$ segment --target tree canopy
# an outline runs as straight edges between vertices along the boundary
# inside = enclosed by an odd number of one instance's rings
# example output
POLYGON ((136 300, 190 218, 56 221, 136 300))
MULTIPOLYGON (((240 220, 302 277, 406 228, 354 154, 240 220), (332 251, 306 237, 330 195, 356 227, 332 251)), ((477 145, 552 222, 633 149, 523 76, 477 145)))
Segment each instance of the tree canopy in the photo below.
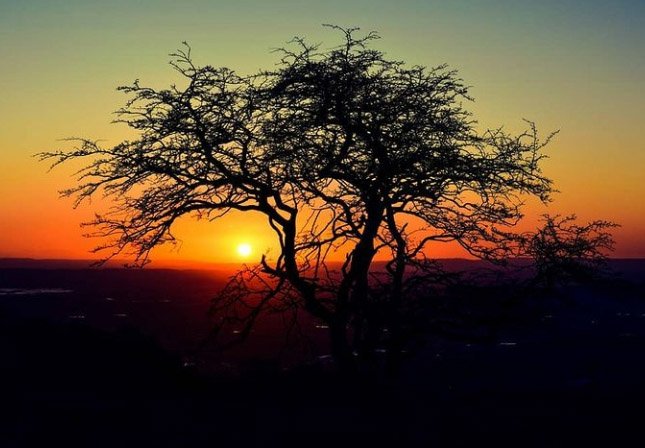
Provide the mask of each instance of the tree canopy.
POLYGON ((544 215, 542 219, 543 225, 537 231, 523 236, 520 245, 521 253, 531 258, 534 262, 536 273, 535 281, 550 288, 559 283, 589 279, 598 275, 605 267, 607 259, 607 253, 613 250, 615 242, 609 230, 619 226, 612 222, 604 220, 597 220, 582 224, 577 224, 575 214, 567 217, 544 215))
POLYGON ((453 240, 478 258, 500 259, 511 249, 510 229, 522 217, 521 206, 525 197, 534 196, 546 202, 553 190, 551 181, 541 173, 542 150, 553 134, 541 139, 534 124, 527 122, 527 130, 515 136, 500 129, 482 131, 464 105, 471 101, 467 87, 455 72, 444 65, 429 69, 392 60, 371 46, 378 37, 375 33, 359 35, 359 30, 332 27, 342 35, 341 45, 326 49, 298 38, 279 51, 280 61, 274 69, 243 76, 229 69, 195 65, 188 44, 172 55, 171 63, 182 79, 182 85, 159 90, 136 83, 120 88, 129 97, 118 118, 136 131, 139 138, 108 147, 83 138, 75 149, 42 154, 57 164, 80 158, 88 160, 79 174, 78 185, 62 192, 79 202, 101 193, 113 200, 114 208, 91 223, 106 242, 99 249, 109 250, 109 256, 130 252, 140 264, 146 263, 154 247, 174 240, 173 225, 179 217, 191 214, 210 220, 219 219, 232 210, 261 212, 279 240, 280 250, 276 258, 263 257, 258 267, 235 278, 218 298, 217 308, 238 307, 234 318, 251 324, 263 308, 305 310, 329 325, 334 356, 342 364, 352 364, 353 352, 368 352, 381 342, 392 352, 400 350, 401 316, 409 293, 433 272, 428 243, 453 240), (340 250, 347 255, 337 268, 327 261, 329 254, 340 250), (386 267, 375 274, 374 261, 376 254, 388 260, 386 267), (248 313, 238 312, 241 302, 248 303, 248 313), (254 277, 254 287, 243 275, 254 277), (254 301, 243 302, 256 293, 254 301), (390 335, 383 342, 383 330, 390 335))

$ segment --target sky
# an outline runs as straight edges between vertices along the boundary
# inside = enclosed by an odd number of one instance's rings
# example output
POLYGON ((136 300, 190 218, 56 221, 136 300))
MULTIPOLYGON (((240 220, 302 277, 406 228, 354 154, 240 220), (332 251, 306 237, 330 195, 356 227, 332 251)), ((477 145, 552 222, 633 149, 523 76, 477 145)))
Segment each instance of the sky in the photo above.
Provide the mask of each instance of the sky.
MULTIPOLYGON (((298 34, 313 42, 335 44, 337 36, 320 24, 327 23, 378 31, 382 38, 374 45, 393 59, 431 67, 447 62, 471 87, 475 102, 468 106, 482 126, 519 131, 525 118, 536 122, 541 132, 561 131, 548 148, 544 170, 560 191, 548 208, 532 203, 527 206, 527 227, 542 213, 577 214, 580 220, 605 219, 617 222, 615 257, 645 257, 645 10, 644 1, 447 1, 413 0, 327 1, 287 0, 187 1, 0 0, 0 257, 65 258, 94 258, 89 252, 99 241, 84 238, 80 222, 90 219, 101 201, 72 210, 70 199, 59 199, 57 191, 73 185, 74 165, 49 172, 47 165, 36 161, 33 153, 67 147, 61 140, 70 137, 85 137, 113 144, 133 135, 125 126, 110 123, 126 98, 115 87, 140 79, 142 84, 164 88, 179 79, 168 64, 168 55, 188 40, 197 64, 224 65, 247 75, 277 63, 273 50, 298 34)), ((174 232, 182 241, 180 248, 163 248, 152 254, 158 259, 195 260, 214 262, 237 262, 244 256, 235 250, 241 244, 248 243, 252 257, 275 245, 269 228, 261 216, 234 214, 216 222, 181 221, 174 232)), ((436 256, 462 256, 452 247, 436 250, 436 256)))

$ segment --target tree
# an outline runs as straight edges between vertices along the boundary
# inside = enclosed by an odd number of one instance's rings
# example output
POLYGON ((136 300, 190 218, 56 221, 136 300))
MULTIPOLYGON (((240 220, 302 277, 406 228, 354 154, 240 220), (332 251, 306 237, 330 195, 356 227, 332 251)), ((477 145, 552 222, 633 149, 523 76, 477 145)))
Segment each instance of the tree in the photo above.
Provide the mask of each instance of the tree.
POLYGON ((524 235, 521 240, 521 253, 533 260, 536 272, 535 281, 551 289, 558 283, 566 283, 572 281, 582 281, 594 278, 605 268, 607 260, 606 253, 613 250, 615 242, 609 230, 619 226, 613 222, 601 220, 592 221, 586 224, 575 224, 576 216, 572 215, 564 217, 544 215, 542 220, 544 225, 535 232, 524 235))
POLYGON ((510 251, 509 229, 520 220, 522 199, 529 194, 547 202, 553 184, 539 171, 543 148, 552 136, 540 140, 535 126, 529 122, 527 131, 513 136, 501 129, 481 131, 462 103, 471 100, 468 90, 456 73, 443 65, 430 69, 387 59, 383 53, 369 47, 378 36, 373 33, 357 37, 357 29, 332 28, 343 33, 342 45, 326 50, 298 38, 279 51, 282 57, 276 69, 244 77, 228 69, 194 65, 189 45, 171 55, 171 63, 187 85, 160 90, 135 84, 119 88, 130 96, 119 119, 138 132, 138 138, 106 148, 83 138, 75 149, 41 154, 42 159, 54 159, 54 165, 81 158, 89 160, 79 174, 79 185, 62 193, 76 198, 76 205, 100 192, 114 200, 114 208, 91 223, 108 242, 97 249, 113 249, 109 256, 130 252, 139 264, 147 262, 152 248, 173 241, 172 224, 187 213, 214 221, 232 210, 261 212, 279 239, 280 251, 275 259, 263 257, 258 267, 237 275, 214 303, 224 322, 243 321, 245 335, 262 310, 304 310, 327 324, 334 358, 342 368, 352 369, 358 357, 369 357, 379 345, 395 360, 402 349, 404 318, 410 297, 437 274, 426 252, 429 243, 454 241, 479 258, 498 259, 510 251), (327 257, 334 252, 347 254, 337 269, 327 257), (375 255, 388 260, 384 269, 375 269, 375 255))

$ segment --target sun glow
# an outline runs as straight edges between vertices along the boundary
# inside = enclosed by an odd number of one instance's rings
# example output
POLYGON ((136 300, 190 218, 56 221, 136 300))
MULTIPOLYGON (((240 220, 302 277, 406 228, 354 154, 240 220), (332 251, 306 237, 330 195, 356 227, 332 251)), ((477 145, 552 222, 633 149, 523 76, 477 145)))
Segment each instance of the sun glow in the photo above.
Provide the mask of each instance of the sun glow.
POLYGON ((238 255, 243 258, 246 258, 250 256, 252 252, 252 248, 250 244, 246 243, 242 243, 238 245, 236 250, 238 255))

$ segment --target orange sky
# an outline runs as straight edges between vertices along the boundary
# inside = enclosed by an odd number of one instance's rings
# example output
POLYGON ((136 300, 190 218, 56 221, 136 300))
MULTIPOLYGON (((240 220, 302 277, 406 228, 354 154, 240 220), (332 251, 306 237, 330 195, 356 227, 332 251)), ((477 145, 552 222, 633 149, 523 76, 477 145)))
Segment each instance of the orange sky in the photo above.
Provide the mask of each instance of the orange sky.
MULTIPOLYGON (((96 241, 83 238, 79 223, 91 217, 96 204, 71 210, 71 201, 58 199, 56 191, 70 185, 73 166, 47 173, 47 167, 30 156, 36 152, 58 148, 60 139, 74 135, 105 140, 108 145, 128 136, 130 131, 110 121, 125 97, 114 89, 139 77, 143 83, 163 87, 176 80, 166 56, 185 40, 191 43, 197 63, 228 66, 248 74, 276 62, 270 50, 296 34, 308 36, 311 41, 333 41, 335 35, 321 28, 320 23, 354 24, 379 31, 383 38, 375 44, 392 58, 429 66, 447 62, 471 85, 476 102, 469 106, 484 127, 504 125, 511 131, 522 128, 522 117, 535 121, 543 132, 562 130, 549 148, 544 170, 560 191, 548 210, 552 213, 577 213, 582 220, 602 218, 616 221, 617 257, 645 257, 645 140, 643 136, 645 119, 645 33, 638 25, 645 15, 640 1, 547 3, 540 5, 519 5, 515 2, 494 1, 485 7, 466 2, 398 1, 394 7, 391 2, 311 2, 281 1, 270 7, 264 2, 247 0, 215 8, 211 2, 194 0, 182 3, 159 1, 151 13, 149 2, 117 2, 109 8, 99 2, 0 2, 0 83, 3 87, 0 111, 0 257, 87 258, 96 241)), ((215 223, 182 220, 174 233, 184 241, 178 251, 163 247, 154 254, 156 258, 230 262, 242 261, 235 248, 244 241, 252 246, 254 258, 275 244, 263 216, 234 214, 215 223)), ((547 209, 531 203, 526 227, 547 209)), ((464 255, 449 247, 435 249, 438 256, 464 255)))

